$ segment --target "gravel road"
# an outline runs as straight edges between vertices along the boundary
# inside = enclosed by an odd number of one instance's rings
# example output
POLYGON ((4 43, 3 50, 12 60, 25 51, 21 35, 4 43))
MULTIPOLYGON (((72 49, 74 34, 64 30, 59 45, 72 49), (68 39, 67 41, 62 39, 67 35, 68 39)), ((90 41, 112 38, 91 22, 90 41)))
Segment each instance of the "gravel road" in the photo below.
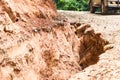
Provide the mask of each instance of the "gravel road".
POLYGON ((93 65, 92 65, 88 67, 82 71, 72 76, 71 77, 69 80, 120 80, 120 74, 119 76, 120 72, 120 39, 119 41, 120 35, 120 16, 119 14, 115 15, 114 14, 108 15, 101 15, 100 13, 94 14, 92 14, 88 12, 83 12, 69 11, 65 11, 59 10, 61 11, 57 11, 62 15, 63 15, 67 17, 69 22, 77 22, 90 24, 92 27, 93 28, 94 28, 96 32, 98 32, 102 33, 102 35, 105 39, 109 41, 113 47, 112 49, 106 51, 106 52, 101 55, 100 54, 99 62, 97 64, 93 65))
POLYGON ((89 12, 85 12, 71 11, 65 11, 59 10, 58 12, 62 15, 66 16, 67 17, 69 22, 77 22, 90 24, 93 28, 94 27, 95 30, 103 32, 103 30, 106 31, 104 30, 111 31, 115 31, 119 29, 120 29, 120 15, 118 14, 114 15, 114 14, 109 15, 111 14, 107 15, 101 15, 100 13, 92 14, 89 12))

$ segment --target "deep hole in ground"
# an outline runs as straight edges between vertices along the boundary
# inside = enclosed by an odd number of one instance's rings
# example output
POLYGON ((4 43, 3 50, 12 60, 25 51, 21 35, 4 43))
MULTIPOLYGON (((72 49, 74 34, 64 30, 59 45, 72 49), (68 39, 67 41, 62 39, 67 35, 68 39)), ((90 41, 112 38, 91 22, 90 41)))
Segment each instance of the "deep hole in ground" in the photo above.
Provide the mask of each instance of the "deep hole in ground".
POLYGON ((101 33, 95 33, 95 32, 91 27, 90 25, 86 24, 74 23, 72 23, 70 24, 74 26, 76 30, 75 29, 75 33, 78 37, 80 41, 80 46, 79 55, 80 57, 79 64, 82 68, 83 69, 91 65, 96 64, 99 60, 99 56, 107 50, 106 48, 105 50, 105 44, 106 46, 109 42, 105 40, 101 37, 101 33))

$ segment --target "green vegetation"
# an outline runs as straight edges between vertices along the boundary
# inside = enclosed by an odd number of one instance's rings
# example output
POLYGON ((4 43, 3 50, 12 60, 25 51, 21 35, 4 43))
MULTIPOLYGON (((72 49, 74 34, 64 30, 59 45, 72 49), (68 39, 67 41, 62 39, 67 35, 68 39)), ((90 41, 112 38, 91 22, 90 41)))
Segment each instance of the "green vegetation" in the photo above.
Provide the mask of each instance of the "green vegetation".
POLYGON ((85 11, 89 10, 88 0, 54 0, 56 4, 57 8, 57 9, 64 10, 72 10, 81 11, 85 11))

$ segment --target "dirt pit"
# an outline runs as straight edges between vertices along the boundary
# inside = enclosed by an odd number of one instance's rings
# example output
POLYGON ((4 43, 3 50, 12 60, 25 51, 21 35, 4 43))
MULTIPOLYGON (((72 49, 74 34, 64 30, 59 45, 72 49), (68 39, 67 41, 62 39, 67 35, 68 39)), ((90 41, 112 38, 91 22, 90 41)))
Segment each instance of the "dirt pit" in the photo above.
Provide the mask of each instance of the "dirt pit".
POLYGON ((10 1, 6 0, 2 0, 1 2, 0 0, 0 79, 3 80, 67 80, 73 75, 77 73, 87 67, 96 63, 99 59, 99 55, 103 53, 105 51, 104 46, 109 43, 108 42, 102 38, 100 33, 95 33, 94 31, 89 25, 77 23, 69 23, 65 17, 63 16, 58 15, 54 5, 54 2, 51 0, 31 0, 33 1, 25 0, 20 1, 18 0, 14 0, 10 1))

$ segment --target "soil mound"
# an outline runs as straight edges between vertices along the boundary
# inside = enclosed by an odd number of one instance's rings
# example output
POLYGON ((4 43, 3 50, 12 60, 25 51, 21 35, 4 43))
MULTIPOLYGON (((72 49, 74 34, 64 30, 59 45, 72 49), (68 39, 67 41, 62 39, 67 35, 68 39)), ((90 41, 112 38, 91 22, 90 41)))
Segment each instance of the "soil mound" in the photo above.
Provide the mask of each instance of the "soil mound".
POLYGON ((0 3, 0 76, 1 80, 66 80, 70 78, 70 76, 78 72, 88 66, 92 64, 95 64, 98 59, 98 56, 103 52, 104 52, 103 48, 106 43, 106 41, 101 38, 100 34, 94 32, 94 30, 89 28, 91 26, 81 24, 79 23, 71 23, 67 22, 67 19, 63 17, 58 15, 55 8, 54 3, 52 0, 1 0, 0 3), (92 60, 94 56, 95 60, 92 60))

